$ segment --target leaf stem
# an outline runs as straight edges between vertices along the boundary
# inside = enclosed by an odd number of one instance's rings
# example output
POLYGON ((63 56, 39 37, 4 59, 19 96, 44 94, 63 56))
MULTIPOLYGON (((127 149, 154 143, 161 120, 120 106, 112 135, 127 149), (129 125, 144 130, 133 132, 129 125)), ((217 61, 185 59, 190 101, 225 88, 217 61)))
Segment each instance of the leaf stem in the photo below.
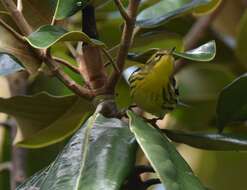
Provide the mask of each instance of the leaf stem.
POLYGON ((118 8, 121 15, 126 22, 129 22, 131 19, 125 9, 125 8, 122 3, 121 0, 114 0, 115 3, 118 8))
POLYGON ((21 41, 25 41, 25 40, 24 36, 23 36, 16 31, 9 25, 3 20, 0 18, 0 25, 1 25, 11 33, 19 40, 21 41))
POLYGON ((59 63, 60 63, 67 67, 73 71, 78 74, 80 74, 80 73, 77 67, 74 66, 70 64, 70 63, 63 59, 56 57, 53 56, 52 59, 58 62, 59 63))
POLYGON ((121 73, 124 67, 126 57, 128 53, 129 48, 131 44, 134 30, 135 26, 136 17, 140 1, 141 0, 130 0, 127 11, 128 17, 131 19, 127 22, 126 20, 124 27, 122 35, 119 49, 116 61, 116 65, 117 64, 120 71, 120 73, 116 71, 115 70, 108 80, 107 89, 112 93, 114 93, 114 89, 121 75, 121 73))
POLYGON ((32 27, 29 25, 21 11, 17 9, 17 7, 13 0, 1 0, 1 1, 4 6, 10 13, 12 18, 20 30, 21 30, 22 34, 26 36, 32 33, 32 27))

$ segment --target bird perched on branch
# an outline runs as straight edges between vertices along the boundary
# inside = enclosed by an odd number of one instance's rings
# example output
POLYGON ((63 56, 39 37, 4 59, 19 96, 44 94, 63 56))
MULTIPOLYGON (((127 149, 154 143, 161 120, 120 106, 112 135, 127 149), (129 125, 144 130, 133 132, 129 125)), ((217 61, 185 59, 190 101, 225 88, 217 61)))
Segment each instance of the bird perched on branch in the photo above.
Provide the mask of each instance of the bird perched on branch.
POLYGON ((178 97, 179 94, 176 85, 176 81, 173 75, 174 68, 174 64, 175 60, 172 54, 173 50, 169 51, 163 50, 162 51, 158 51, 142 66, 133 66, 128 68, 123 72, 123 76, 130 86, 131 94, 134 102, 141 108, 145 111, 150 113, 159 118, 162 118, 167 112, 171 111, 179 104, 178 97))

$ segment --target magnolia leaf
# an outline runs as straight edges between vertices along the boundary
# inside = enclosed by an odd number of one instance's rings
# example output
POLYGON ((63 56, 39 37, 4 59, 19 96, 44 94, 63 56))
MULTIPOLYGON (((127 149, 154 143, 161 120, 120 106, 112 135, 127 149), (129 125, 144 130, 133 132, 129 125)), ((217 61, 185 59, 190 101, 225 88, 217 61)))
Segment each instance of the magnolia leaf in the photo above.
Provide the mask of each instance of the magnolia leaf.
POLYGON ((210 11, 215 9, 219 4, 218 0, 165 0, 161 0, 161 1, 142 11, 141 12, 137 17, 137 25, 141 27, 142 28, 153 28, 157 27, 166 23, 170 20, 172 19, 186 14, 193 13, 201 14, 210 12, 210 11))
POLYGON ((202 45, 195 49, 190 50, 185 52, 182 52, 174 51, 173 54, 181 58, 187 59, 189 60, 203 62, 203 61, 207 62, 213 60, 216 54, 216 45, 215 41, 211 41, 207 43, 202 45))
POLYGON ((87 190, 119 190, 134 166, 135 160, 136 143, 133 136, 128 127, 127 124, 118 119, 112 118, 106 118, 99 114, 94 114, 76 133, 55 160, 49 167, 33 176, 23 184, 17 188, 17 190, 36 189, 82 190, 80 189, 87 190))
POLYGON ((56 9, 54 16, 56 20, 61 20, 73 15, 74 14, 78 11, 80 10, 88 4, 89 0, 57 0, 57 4, 56 9))
POLYGON ((18 59, 17 59, 13 56, 9 54, 3 53, 0 52, 0 75, 7 75, 24 69, 21 65, 21 64, 18 59))
POLYGON ((236 79, 224 88, 221 92, 218 99, 217 108, 216 112, 217 112, 218 123, 218 127, 221 132, 224 129, 225 125, 229 124, 233 122, 237 122, 246 121, 247 119, 247 93, 246 89, 247 85, 247 74, 244 74, 236 79))
POLYGON ((245 135, 231 134, 232 133, 223 134, 211 133, 203 132, 205 133, 193 132, 187 132, 172 130, 162 130, 167 136, 169 138, 174 141, 178 143, 183 143, 191 146, 194 147, 207 150, 228 151, 238 151, 247 150, 247 136, 245 135))
POLYGON ((38 69, 40 65, 40 61, 34 56, 28 45, 17 39, 7 30, 4 27, 0 26, 1 39, 0 40, 0 52, 5 53, 12 55, 18 59, 27 70, 28 72, 33 73, 38 69))
POLYGON ((64 139, 74 133, 81 125, 84 121, 93 111, 93 107, 88 101, 83 99, 76 96, 55 97, 45 93, 41 93, 34 96, 17 96, 6 99, 0 97, 0 112, 6 113, 15 117, 18 123, 18 127, 17 134, 15 138, 14 143, 22 147, 33 148, 37 148, 47 146, 51 144, 56 143, 64 139))
POLYGON ((130 129, 134 134, 138 143, 152 166, 156 172, 159 178, 166 189, 173 190, 181 189, 186 190, 205 190, 205 189, 197 177, 193 175, 192 171, 188 164, 186 163, 182 157, 176 150, 174 146, 170 143, 168 139, 152 126, 148 124, 141 118, 129 110, 127 113, 130 120, 130 129))
POLYGON ((151 57, 154 54, 158 51, 160 50, 157 48, 152 48, 142 53, 134 53, 132 52, 128 53, 128 59, 134 61, 142 63, 146 63, 151 57))
POLYGON ((59 26, 55 26, 47 25, 41 27, 29 35, 26 39, 29 43, 32 46, 39 49, 45 49, 50 47, 58 42, 69 41, 82 41, 91 45, 101 47, 105 47, 104 43, 100 41, 93 39, 89 38, 85 33, 78 31, 68 31, 63 28, 59 26))

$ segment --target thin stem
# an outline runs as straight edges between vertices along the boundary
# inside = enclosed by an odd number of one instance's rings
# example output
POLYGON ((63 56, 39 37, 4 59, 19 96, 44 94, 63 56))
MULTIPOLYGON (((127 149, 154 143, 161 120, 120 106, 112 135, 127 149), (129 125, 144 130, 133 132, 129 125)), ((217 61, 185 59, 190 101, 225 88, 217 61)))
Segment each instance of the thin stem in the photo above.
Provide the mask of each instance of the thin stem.
POLYGON ((118 8, 121 15, 126 22, 129 22, 130 20, 130 18, 128 14, 125 9, 125 8, 122 3, 121 0, 114 0, 115 3, 118 8))
POLYGON ((59 66, 56 60, 52 59, 52 57, 48 54, 44 59, 44 60, 46 64, 50 69, 62 83, 78 95, 85 98, 90 99, 92 98, 92 92, 88 89, 83 87, 78 84, 67 75, 59 66))
POLYGON ((65 44, 67 47, 69 51, 72 55, 75 59, 77 55, 77 51, 76 48, 74 48, 72 44, 69 42, 65 42, 65 44))
POLYGON ((17 10, 21 12, 22 12, 23 8, 23 5, 22 0, 17 0, 17 10))
POLYGON ((0 25, 1 25, 16 37, 18 40, 25 41, 25 40, 24 36, 23 36, 16 31, 3 20, 0 18, 0 25))
POLYGON ((133 33, 135 26, 135 22, 139 4, 140 2, 140 0, 130 0, 130 2, 127 11, 128 11, 128 15, 130 19, 130 21, 125 23, 123 32, 122 36, 118 53, 116 63, 117 64, 120 71, 120 75, 118 72, 114 71, 109 80, 107 85, 107 89, 112 93, 114 93, 114 89, 121 75, 121 73, 124 67, 126 56, 127 58, 128 51, 132 41, 133 33))
POLYGON ((72 65, 68 62, 67 61, 57 57, 55 57, 53 55, 52 59, 58 62, 59 63, 60 63, 67 67, 73 71, 78 74, 80 74, 79 70, 78 69, 78 68, 72 65))
MULTIPOLYGON (((117 64, 115 62, 111 56, 106 49, 103 48, 102 50, 105 55, 109 61, 110 63, 110 65, 111 63, 116 72, 120 73, 120 71, 117 64)), ((105 64, 104 67, 106 66, 105 64)))
POLYGON ((18 10, 16 5, 13 0, 1 0, 2 3, 5 7, 10 13, 12 17, 12 18, 18 27, 21 31, 23 35, 28 36, 32 31, 32 27, 29 25, 21 11, 18 10))

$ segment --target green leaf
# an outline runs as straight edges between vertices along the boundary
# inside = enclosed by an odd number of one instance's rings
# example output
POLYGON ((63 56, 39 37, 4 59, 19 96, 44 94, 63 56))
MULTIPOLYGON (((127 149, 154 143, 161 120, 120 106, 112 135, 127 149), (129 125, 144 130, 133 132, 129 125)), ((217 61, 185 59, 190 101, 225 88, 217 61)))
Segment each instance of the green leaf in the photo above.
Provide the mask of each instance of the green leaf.
POLYGON ((21 65, 21 63, 13 56, 12 55, 0 52, 0 75, 7 75, 24 69, 21 65))
POLYGON ((133 44, 131 50, 131 52, 144 52, 150 49, 154 48, 165 49, 169 49, 176 48, 176 50, 181 51, 183 51, 184 48, 183 43, 183 39, 180 35, 168 33, 167 31, 160 30, 162 31, 157 31, 147 32, 140 35, 136 36, 133 44))
POLYGON ((173 141, 177 142, 178 143, 183 143, 197 148, 209 150, 231 151, 236 151, 247 150, 247 136, 245 135, 231 134, 232 133, 226 134, 206 133, 185 132, 181 131, 171 130, 164 130, 164 132, 167 136, 169 138, 173 141))
POLYGON ((33 53, 30 49, 29 45, 20 41, 13 36, 9 31, 4 28, 5 27, 0 26, 1 39, 0 40, 0 52, 5 53, 12 55, 18 59, 27 70, 28 72, 32 73, 36 72, 40 65, 40 60, 38 60, 34 55, 33 57, 33 53))
POLYGON ((244 74, 236 79, 231 83, 224 88, 221 92, 218 99, 217 108, 216 112, 217 112, 218 123, 218 127, 221 132, 224 128, 224 126, 233 122, 237 122, 246 121, 247 119, 247 93, 246 89, 247 85, 247 74, 244 74))
POLYGON ((219 3, 215 3, 215 0, 161 0, 161 1, 152 6, 148 8, 143 10, 137 17, 137 25, 141 27, 142 28, 154 28, 164 24, 168 21, 172 19, 186 14, 193 13, 193 12, 202 14, 205 13, 209 12, 211 10, 215 9, 215 7, 219 5, 219 3))
POLYGON ((29 43, 32 46, 39 49, 45 49, 50 47, 56 43, 58 42, 65 41, 82 41, 86 43, 90 44, 94 46, 105 47, 104 43, 94 39, 89 38, 85 33, 78 31, 68 31, 63 28, 59 26, 55 26, 47 25, 41 27, 29 35, 26 39, 29 43))
POLYGON ((56 143, 64 139, 74 133, 81 125, 87 117, 91 114, 93 110, 93 106, 86 100, 79 98, 75 96, 55 97, 45 93, 41 93, 34 96, 17 96, 7 99, 0 98, 0 112, 6 113, 15 117, 19 125, 15 139, 14 143, 22 147, 33 148, 37 148, 47 146, 51 144, 56 143))
POLYGON ((150 58, 150 57, 158 51, 160 50, 157 48, 153 48, 151 49, 150 49, 146 51, 145 51, 142 53, 131 53, 133 52, 128 53, 128 59, 134 61, 142 63, 146 63, 150 58))
POLYGON ((89 0, 57 0, 57 4, 56 9, 54 16, 56 20, 61 20, 73 15, 74 14, 78 11, 80 10, 88 4, 89 0))
POLYGON ((188 164, 184 160, 181 156, 176 150, 174 146, 168 141, 166 137, 159 132, 152 126, 146 123, 138 116, 129 110, 127 113, 130 120, 130 129, 134 134, 138 143, 141 147, 149 161, 152 166, 157 173, 158 176, 166 189, 171 190, 176 190, 180 189, 185 190, 205 190, 205 189, 198 179, 198 178, 194 176, 192 171, 188 164))
POLYGON ((187 59, 189 60, 202 62, 203 61, 207 62, 213 60, 216 54, 216 45, 215 41, 211 41, 207 43, 206 43, 195 49, 184 52, 180 52, 174 51, 173 54, 181 58, 187 59))
POLYGON ((69 190, 119 190, 128 175, 134 166, 135 160, 136 143, 132 134, 127 125, 118 119, 112 118, 106 118, 99 114, 94 114, 83 126, 80 130, 78 130, 64 149, 50 166, 42 172, 35 175, 26 182, 20 186, 17 190, 32 189, 30 188, 44 190, 50 189, 69 190))

